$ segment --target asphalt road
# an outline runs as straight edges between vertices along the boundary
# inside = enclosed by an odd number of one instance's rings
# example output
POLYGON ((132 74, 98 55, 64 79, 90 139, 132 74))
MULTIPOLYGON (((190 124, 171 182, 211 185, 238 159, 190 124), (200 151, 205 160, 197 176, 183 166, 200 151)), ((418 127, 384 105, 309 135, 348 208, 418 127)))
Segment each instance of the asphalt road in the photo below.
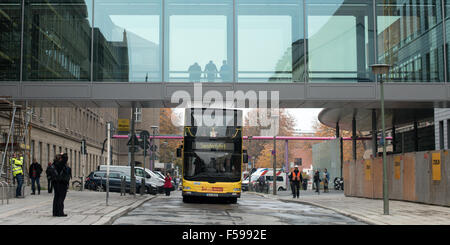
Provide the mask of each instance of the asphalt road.
POLYGON ((175 191, 168 197, 161 195, 154 199, 150 200, 126 215, 119 218, 112 224, 117 225, 343 225, 347 224, 356 225, 363 223, 337 213, 333 211, 304 204, 285 202, 270 199, 244 192, 241 198, 239 198, 237 204, 227 204, 210 202, 206 203, 182 203, 181 191, 175 191))

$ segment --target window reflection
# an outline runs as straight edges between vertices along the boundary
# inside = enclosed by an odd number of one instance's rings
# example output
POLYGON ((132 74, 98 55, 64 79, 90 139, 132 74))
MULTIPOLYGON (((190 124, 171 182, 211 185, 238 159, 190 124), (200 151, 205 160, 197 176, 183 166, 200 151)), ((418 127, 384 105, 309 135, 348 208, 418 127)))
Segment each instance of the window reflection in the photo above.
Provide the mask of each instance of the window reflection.
POLYGON ((167 40, 168 50, 168 58, 167 62, 168 72, 167 80, 171 82, 182 82, 186 81, 195 82, 231 82, 233 75, 233 1, 229 0, 199 0, 193 1, 173 0, 166 1, 166 11, 168 26, 167 40))
POLYGON ((370 81, 370 71, 368 65, 373 63, 373 56, 370 47, 374 45, 373 38, 373 11, 368 1, 358 0, 345 1, 339 0, 306 0, 307 25, 308 53, 308 72, 309 82, 365 82, 370 81))
POLYGON ((237 2, 237 46, 238 82, 279 82, 304 81, 304 46, 303 23, 303 2, 290 0, 285 1, 269 0, 242 0, 237 2))
POLYGON ((0 81, 4 80, 17 81, 19 80, 20 66, 20 47, 21 25, 21 1, 17 0, 5 0, 0 3, 0 74, 0 81))
POLYGON ((440 1, 426 0, 424 2, 416 1, 390 1, 388 2, 377 0, 377 31, 378 45, 377 62, 391 64, 390 80, 398 82, 441 82, 444 80, 443 73, 443 58, 442 11, 440 1))
POLYGON ((161 81, 160 49, 160 18, 161 6, 160 1, 154 0, 133 0, 129 1, 111 0, 95 0, 94 43, 94 81, 139 82, 161 81))
POLYGON ((25 51, 24 64, 24 80, 90 80, 90 58, 91 36, 91 27, 90 23, 91 15, 91 0, 77 0, 69 3, 56 0, 26 0, 25 13, 24 47, 25 51))

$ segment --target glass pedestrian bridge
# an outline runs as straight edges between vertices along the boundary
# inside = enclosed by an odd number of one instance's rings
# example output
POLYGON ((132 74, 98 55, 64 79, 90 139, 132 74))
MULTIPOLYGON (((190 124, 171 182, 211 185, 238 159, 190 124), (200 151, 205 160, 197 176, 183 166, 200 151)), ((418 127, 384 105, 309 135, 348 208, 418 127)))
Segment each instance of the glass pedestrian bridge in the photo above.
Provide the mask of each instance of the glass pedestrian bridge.
POLYGON ((389 107, 389 90, 394 95, 401 93, 395 100, 402 101, 413 95, 421 103, 446 103, 450 95, 450 90, 447 84, 450 64, 448 46, 450 38, 450 0, 1 0, 0 5, 0 95, 20 100, 34 100, 54 98, 70 98, 82 100, 145 100, 164 101, 174 90, 192 87, 192 83, 203 82, 205 89, 232 90, 280 90, 280 100, 288 106, 326 106, 321 100, 333 101, 346 99, 372 102, 378 98, 376 80, 370 69, 370 64, 383 63, 393 65, 387 79, 387 102, 389 107))

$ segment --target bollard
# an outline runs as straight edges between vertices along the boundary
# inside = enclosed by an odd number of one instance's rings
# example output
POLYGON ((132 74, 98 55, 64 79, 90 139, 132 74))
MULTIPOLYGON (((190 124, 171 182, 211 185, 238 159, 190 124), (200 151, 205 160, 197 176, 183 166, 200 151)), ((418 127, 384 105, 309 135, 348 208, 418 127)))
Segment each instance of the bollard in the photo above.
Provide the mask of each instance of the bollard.
POLYGON ((25 185, 22 185, 22 189, 21 192, 22 196, 20 197, 25 198, 25 185))
POLYGON ((122 176, 121 179, 121 195, 120 193, 121 197, 123 194, 125 197, 125 176, 122 176))
POLYGON ((141 181, 141 185, 140 192, 141 195, 144 195, 145 191, 145 181, 144 177, 141 181))
POLYGON ((2 189, 2 206, 4 204, 4 200, 5 192, 4 183, 2 182, 0 182, 2 189))

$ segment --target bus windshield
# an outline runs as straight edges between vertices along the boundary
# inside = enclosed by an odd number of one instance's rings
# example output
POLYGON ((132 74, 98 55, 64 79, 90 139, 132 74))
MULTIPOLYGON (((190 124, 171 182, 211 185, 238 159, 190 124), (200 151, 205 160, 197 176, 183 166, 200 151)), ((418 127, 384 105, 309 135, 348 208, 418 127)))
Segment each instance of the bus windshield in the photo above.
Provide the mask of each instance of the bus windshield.
POLYGON ((186 119, 191 122, 190 125, 185 127, 184 141, 184 148, 183 152, 184 156, 183 175, 186 180, 197 181, 220 182, 233 182, 240 181, 241 177, 242 147, 242 128, 237 122, 237 115, 236 111, 232 111, 233 113, 227 115, 226 110, 222 115, 216 114, 216 120, 224 124, 219 123, 211 126, 203 125, 198 125, 195 121, 195 115, 192 111, 186 119))

